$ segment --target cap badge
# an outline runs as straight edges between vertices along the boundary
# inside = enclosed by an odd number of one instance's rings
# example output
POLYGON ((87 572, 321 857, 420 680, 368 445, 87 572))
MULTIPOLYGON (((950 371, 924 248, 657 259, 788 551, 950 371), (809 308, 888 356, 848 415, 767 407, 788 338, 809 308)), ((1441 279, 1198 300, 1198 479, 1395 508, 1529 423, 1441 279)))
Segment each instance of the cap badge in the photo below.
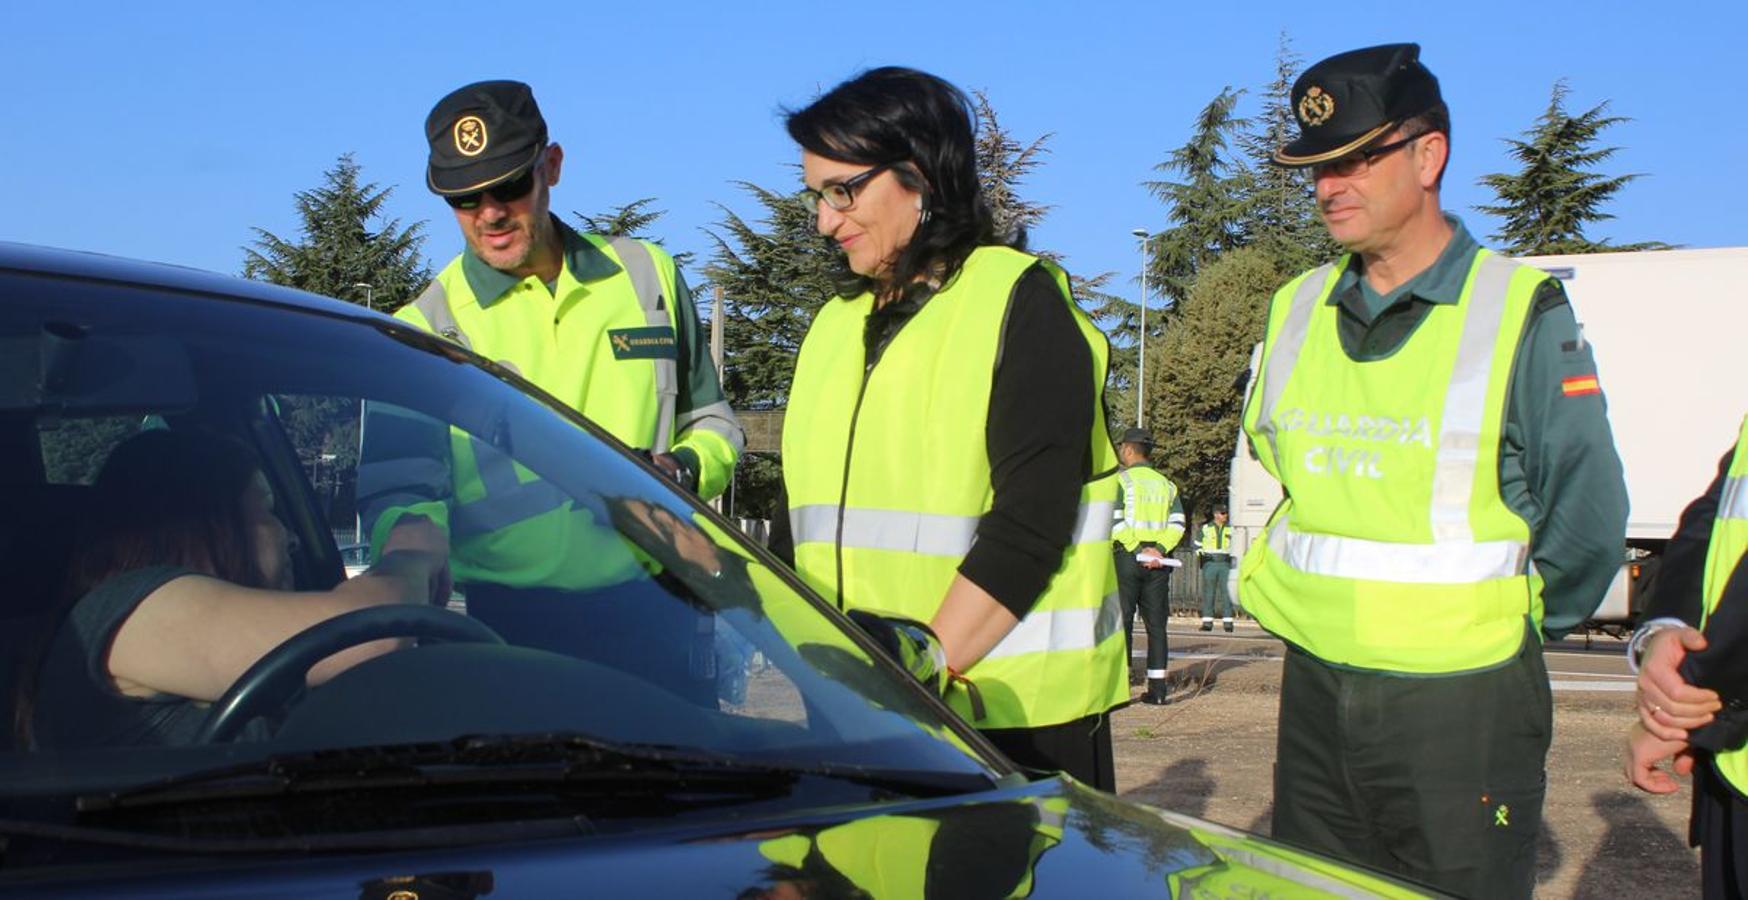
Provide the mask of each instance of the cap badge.
POLYGON ((1300 120, 1308 127, 1315 127, 1321 125, 1330 119, 1335 111, 1335 103, 1332 97, 1326 93, 1319 87, 1312 86, 1298 104, 1297 110, 1300 120))
POLYGON ((465 156, 471 157, 479 155, 486 149, 488 138, 485 123, 477 116, 470 115, 463 117, 456 122, 453 129, 454 143, 457 151, 465 156))

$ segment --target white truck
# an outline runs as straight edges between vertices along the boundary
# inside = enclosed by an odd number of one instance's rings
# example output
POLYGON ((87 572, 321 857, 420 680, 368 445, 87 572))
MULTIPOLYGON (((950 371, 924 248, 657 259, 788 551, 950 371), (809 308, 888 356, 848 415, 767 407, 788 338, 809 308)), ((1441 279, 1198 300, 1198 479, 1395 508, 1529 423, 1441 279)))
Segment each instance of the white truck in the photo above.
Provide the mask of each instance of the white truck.
MULTIPOLYGON (((1641 607, 1641 595, 1654 577, 1658 559, 1685 506, 1711 483, 1720 457, 1734 442, 1748 402, 1748 247, 1526 257, 1522 261, 1545 269, 1562 280, 1587 341, 1592 343, 1614 438, 1624 466, 1631 510, 1622 567, 1594 620, 1609 625, 1631 622, 1641 607)), ((1261 534, 1281 496, 1280 487, 1254 459, 1241 431, 1231 468, 1230 504, 1235 546, 1242 554, 1261 534)))

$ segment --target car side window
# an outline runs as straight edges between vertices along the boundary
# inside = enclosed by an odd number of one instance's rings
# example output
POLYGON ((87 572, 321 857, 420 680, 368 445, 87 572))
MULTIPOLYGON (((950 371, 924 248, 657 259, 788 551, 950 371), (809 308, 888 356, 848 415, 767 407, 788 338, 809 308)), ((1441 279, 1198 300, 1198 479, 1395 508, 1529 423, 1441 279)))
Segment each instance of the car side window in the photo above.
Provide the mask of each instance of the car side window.
POLYGON ((62 485, 91 485, 112 449, 129 436, 140 431, 148 418, 136 415, 59 419, 40 419, 36 425, 46 483, 62 485))

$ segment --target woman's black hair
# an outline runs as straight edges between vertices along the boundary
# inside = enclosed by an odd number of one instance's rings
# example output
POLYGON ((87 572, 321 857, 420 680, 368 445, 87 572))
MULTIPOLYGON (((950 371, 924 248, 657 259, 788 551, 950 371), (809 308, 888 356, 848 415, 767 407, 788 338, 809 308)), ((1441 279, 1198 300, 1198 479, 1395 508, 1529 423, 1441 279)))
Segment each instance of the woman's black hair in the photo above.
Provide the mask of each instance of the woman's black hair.
POLYGON ((200 431, 149 430, 130 437, 112 450, 93 484, 90 513, 79 524, 73 558, 59 600, 39 623, 33 651, 22 655, 13 690, 13 730, 17 747, 35 748, 33 726, 40 669, 59 626, 80 598, 116 575, 150 566, 177 565, 248 587, 268 587, 259 564, 243 500, 245 491, 262 466, 250 448, 232 439, 200 431))
POLYGON ((787 133, 805 150, 831 160, 868 165, 887 165, 904 186, 923 195, 923 215, 916 232, 889 270, 878 279, 850 276, 842 286, 847 297, 871 288, 884 299, 895 298, 914 282, 922 280, 943 284, 952 278, 976 246, 1003 243, 996 233, 994 218, 982 194, 977 169, 972 107, 966 95, 948 82, 927 73, 903 67, 883 67, 867 71, 839 85, 800 110, 786 112, 787 133))
POLYGON ((243 502, 244 492, 262 466, 249 448, 230 438, 198 431, 149 430, 128 438, 111 452, 94 483, 92 515, 81 526, 69 591, 73 600, 120 573, 158 564, 183 566, 246 587, 268 587, 256 553, 243 502))

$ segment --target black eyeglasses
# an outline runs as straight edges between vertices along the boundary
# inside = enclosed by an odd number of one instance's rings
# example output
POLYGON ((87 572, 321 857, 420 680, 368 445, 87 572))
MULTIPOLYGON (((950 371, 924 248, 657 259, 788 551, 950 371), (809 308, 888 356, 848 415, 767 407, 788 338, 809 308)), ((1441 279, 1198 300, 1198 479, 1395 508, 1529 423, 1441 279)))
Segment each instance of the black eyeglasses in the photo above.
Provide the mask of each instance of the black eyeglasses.
POLYGON ((1397 141, 1353 153, 1329 162, 1312 166, 1310 170, 1313 178, 1329 175, 1345 178, 1356 177, 1366 174, 1375 160, 1407 146, 1430 132, 1421 132, 1397 141))
POLYGON ((542 167, 537 163, 521 176, 482 191, 458 195, 447 195, 444 199, 453 209, 470 210, 478 208, 484 195, 489 194, 497 203, 507 204, 520 200, 528 195, 533 188, 536 175, 542 167))
POLYGON ((818 204, 823 201, 831 209, 839 211, 847 210, 854 204, 856 191, 877 175, 893 167, 892 163, 877 165, 845 180, 823 185, 818 189, 805 188, 799 192, 798 197, 811 208, 816 209, 818 204))

